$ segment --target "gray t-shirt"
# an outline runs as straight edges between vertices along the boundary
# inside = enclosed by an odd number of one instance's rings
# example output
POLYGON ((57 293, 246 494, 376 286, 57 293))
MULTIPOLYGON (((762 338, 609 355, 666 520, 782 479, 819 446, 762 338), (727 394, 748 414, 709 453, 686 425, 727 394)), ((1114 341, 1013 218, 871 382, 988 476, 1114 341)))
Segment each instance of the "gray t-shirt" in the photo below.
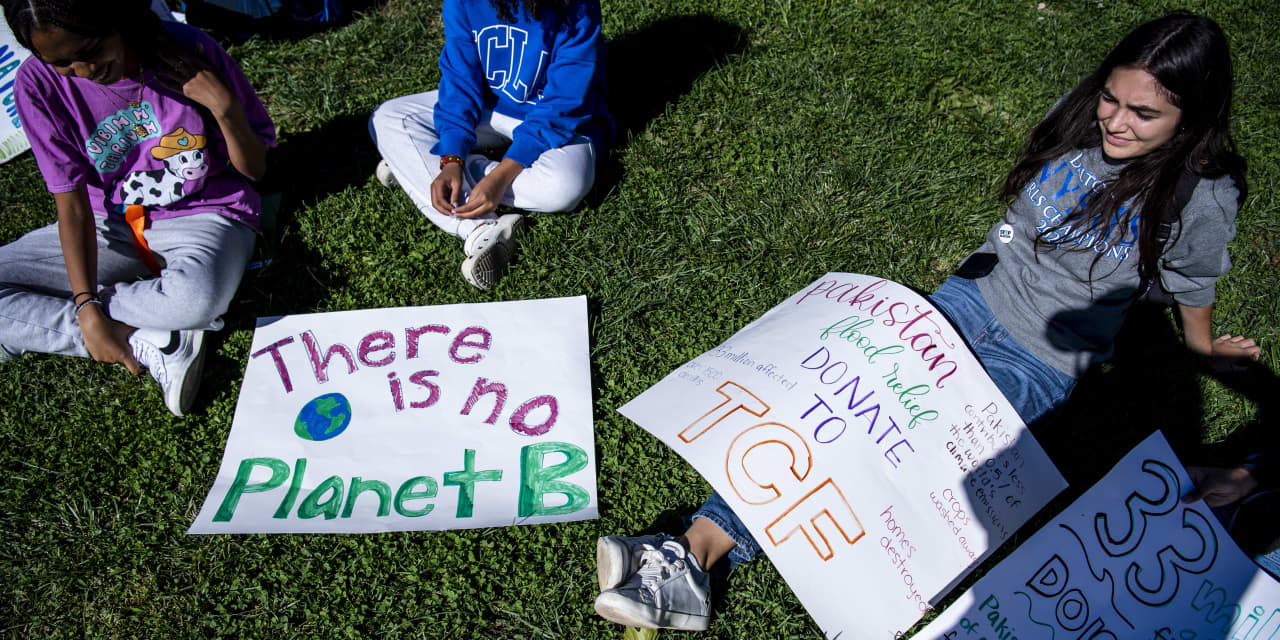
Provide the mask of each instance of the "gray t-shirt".
MULTIPOLYGON (((1073 211, 1097 197, 1124 165, 1108 162, 1099 148, 1071 152, 1047 164, 1010 206, 1004 219, 995 225, 978 251, 998 254, 999 261, 991 273, 976 282, 995 316, 1017 341, 1043 361, 1072 377, 1079 377, 1092 363, 1104 360, 1111 355, 1112 342, 1139 287, 1137 233, 1139 215, 1127 221, 1125 209, 1112 221, 1082 222, 1046 235, 1036 248, 1035 239, 1042 231, 1056 227, 1073 211)), ((1214 303, 1216 279, 1231 267, 1226 245, 1234 237, 1238 192, 1230 176, 1201 180, 1173 229, 1159 263, 1159 281, 1179 304, 1196 308, 1214 303)))

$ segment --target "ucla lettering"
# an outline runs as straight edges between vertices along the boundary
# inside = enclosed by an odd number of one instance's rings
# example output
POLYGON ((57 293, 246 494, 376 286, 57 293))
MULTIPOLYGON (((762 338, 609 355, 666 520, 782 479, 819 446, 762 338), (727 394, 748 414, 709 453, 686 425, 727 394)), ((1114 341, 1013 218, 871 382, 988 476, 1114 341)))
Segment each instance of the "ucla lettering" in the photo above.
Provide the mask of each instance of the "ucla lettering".
POLYGON ((501 92, 519 103, 536 103, 542 95, 530 95, 543 74, 549 54, 546 50, 538 50, 535 63, 526 52, 529 36, 528 31, 509 25, 492 25, 475 34, 479 54, 489 86, 495 92, 501 92))

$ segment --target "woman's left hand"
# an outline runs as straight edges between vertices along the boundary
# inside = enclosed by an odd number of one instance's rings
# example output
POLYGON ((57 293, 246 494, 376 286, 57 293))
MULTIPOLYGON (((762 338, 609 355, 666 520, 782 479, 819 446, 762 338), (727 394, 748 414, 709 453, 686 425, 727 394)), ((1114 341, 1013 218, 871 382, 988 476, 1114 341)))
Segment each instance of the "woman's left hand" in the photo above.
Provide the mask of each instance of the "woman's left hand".
POLYGON ((234 95, 220 79, 213 72, 206 70, 200 70, 181 87, 185 96, 208 109, 218 119, 224 118, 231 109, 237 106, 234 95))
POLYGON ((1219 372, 1230 372, 1244 370, 1247 366, 1246 361, 1256 361, 1260 359, 1261 351, 1260 347, 1255 340, 1242 336, 1225 334, 1212 341, 1211 351, 1208 355, 1206 364, 1212 369, 1219 372))
POLYGON ((504 158, 500 163, 473 187, 466 202, 454 210, 452 215, 461 218, 474 218, 486 215, 497 210, 507 190, 524 167, 516 161, 504 158))

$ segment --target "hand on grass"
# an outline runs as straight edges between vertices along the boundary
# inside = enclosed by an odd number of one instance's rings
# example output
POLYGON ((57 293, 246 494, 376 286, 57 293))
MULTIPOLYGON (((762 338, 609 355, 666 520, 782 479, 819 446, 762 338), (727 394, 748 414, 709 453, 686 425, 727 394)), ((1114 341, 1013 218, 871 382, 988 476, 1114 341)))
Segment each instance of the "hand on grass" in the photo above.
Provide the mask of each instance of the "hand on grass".
POLYGON ((1230 504, 1244 498, 1256 488, 1257 482, 1248 468, 1240 467, 1230 469, 1199 467, 1188 467, 1187 469, 1195 488, 1181 500, 1185 503, 1191 503, 1201 499, 1211 508, 1230 504))
POLYGON ((117 323, 106 316, 98 304, 87 304, 79 312, 78 321, 85 346, 94 360, 99 362, 123 364, 134 376, 141 374, 142 367, 134 357, 126 339, 121 338, 122 333, 117 330, 117 323))
POLYGON ((1229 334, 1225 334, 1212 341, 1210 353, 1205 354, 1205 364, 1212 370, 1219 373, 1239 372, 1247 368, 1249 361, 1256 361, 1260 359, 1261 351, 1260 347, 1255 340, 1241 336, 1236 336, 1229 334))

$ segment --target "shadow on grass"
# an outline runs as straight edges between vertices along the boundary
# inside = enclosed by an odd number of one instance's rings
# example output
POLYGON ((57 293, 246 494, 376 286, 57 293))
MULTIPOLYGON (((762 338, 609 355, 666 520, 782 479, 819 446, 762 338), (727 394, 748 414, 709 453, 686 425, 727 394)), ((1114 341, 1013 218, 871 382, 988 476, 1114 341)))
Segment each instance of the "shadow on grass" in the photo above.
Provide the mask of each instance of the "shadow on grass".
POLYGON ((268 173, 258 190, 262 193, 282 193, 279 224, 282 229, 291 221, 295 211, 325 197, 366 181, 373 174, 379 155, 368 133, 368 114, 338 116, 316 129, 286 136, 270 153, 268 173))
POLYGON ((617 158, 617 151, 625 147, 632 136, 640 132, 656 117, 688 91, 696 80, 732 55, 743 50, 746 41, 740 27, 708 15, 690 15, 662 19, 635 31, 616 37, 608 42, 606 79, 609 92, 609 108, 618 128, 614 150, 601 158, 594 189, 588 200, 594 207, 618 182, 623 174, 617 158))
POLYGON ((354 15, 386 4, 386 0, 345 0, 339 4, 343 5, 340 15, 326 22, 307 18, 320 15, 325 3, 319 0, 295 3, 301 7, 296 10, 298 15, 291 15, 291 8, 282 8, 275 15, 264 18, 254 18, 232 10, 225 9, 202 0, 186 0, 186 17, 188 23, 208 31, 225 44, 243 42, 256 37, 272 40, 297 41, 350 23, 354 15))
POLYGON ((1034 433, 1070 482, 1091 485, 1119 459, 1156 429, 1160 429, 1184 463, 1236 464, 1247 454, 1275 444, 1274 427, 1280 388, 1275 374, 1262 365, 1250 364, 1240 372, 1224 373, 1208 370, 1198 358, 1188 351, 1166 306, 1140 303, 1133 305, 1115 341, 1115 354, 1107 364, 1093 367, 1079 380, 1074 393, 1059 413, 1041 425, 1033 425, 1034 433), (1214 427, 1206 422, 1200 383, 1201 374, 1210 376, 1258 407, 1256 417, 1250 425, 1236 430, 1223 442, 1205 445, 1205 434, 1214 427))

